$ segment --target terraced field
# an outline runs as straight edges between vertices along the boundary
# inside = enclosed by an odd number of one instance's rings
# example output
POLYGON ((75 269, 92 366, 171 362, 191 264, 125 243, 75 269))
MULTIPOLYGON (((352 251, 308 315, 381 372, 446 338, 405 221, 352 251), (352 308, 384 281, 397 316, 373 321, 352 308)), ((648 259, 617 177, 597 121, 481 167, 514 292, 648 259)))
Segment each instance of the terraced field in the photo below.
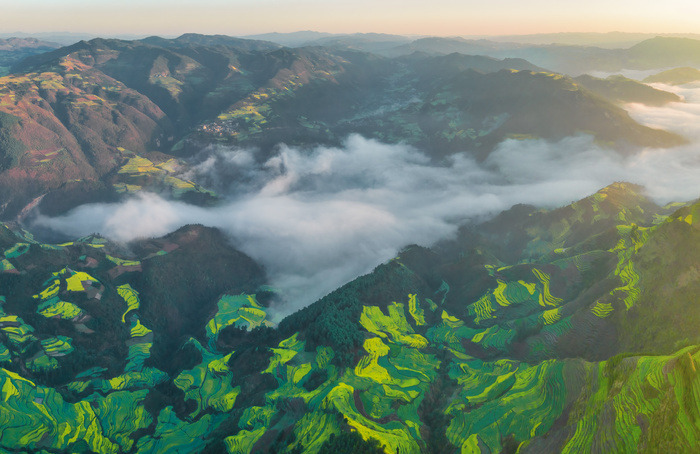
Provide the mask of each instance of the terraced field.
MULTIPOLYGON (((459 238, 446 248, 466 250, 493 248, 467 262, 445 252, 428 272, 420 263, 442 252, 413 248, 274 327, 267 313, 268 289, 260 278, 217 286, 213 297, 198 301, 208 315, 188 325, 174 315, 178 304, 161 297, 192 271, 174 264, 195 263, 209 230, 194 225, 167 237, 143 242, 129 256, 103 238, 90 236, 59 245, 43 244, 17 226, 6 224, 0 228, 4 265, 0 278, 0 427, 0 446, 3 450, 86 452, 318 452, 338 448, 343 433, 355 433, 366 446, 380 446, 386 453, 453 452, 693 452, 700 439, 699 337, 691 308, 700 280, 689 268, 660 270, 654 260, 660 250, 681 245, 696 253, 700 204, 656 208, 631 185, 616 184, 570 206, 549 212, 514 214, 508 225, 525 225, 519 238, 488 223, 476 239, 459 238), (656 274, 675 272, 682 287, 662 289, 675 303, 665 311, 657 303, 656 274), (674 333, 666 341, 639 340, 632 329, 654 316, 655 329, 674 333), (510 245, 503 256, 493 244, 507 233, 510 245), (690 323, 678 324, 671 310, 684 312, 690 323), (465 288, 461 275, 482 276, 465 288), (320 307, 326 317, 313 315, 320 307)), ((134 157, 124 174, 161 172, 153 162, 134 157)))

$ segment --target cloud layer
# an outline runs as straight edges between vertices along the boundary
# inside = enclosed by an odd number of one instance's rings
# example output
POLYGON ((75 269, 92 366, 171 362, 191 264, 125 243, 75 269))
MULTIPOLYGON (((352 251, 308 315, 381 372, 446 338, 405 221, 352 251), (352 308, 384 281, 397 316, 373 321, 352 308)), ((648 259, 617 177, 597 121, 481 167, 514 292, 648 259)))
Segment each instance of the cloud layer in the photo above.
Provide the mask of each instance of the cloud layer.
POLYGON ((234 244, 266 267, 272 283, 282 291, 287 304, 278 310, 282 316, 314 301, 326 293, 394 256, 401 247, 414 243, 428 246, 454 234, 459 223, 490 216, 521 202, 546 207, 561 206, 588 195, 615 181, 628 181, 644 185, 656 201, 688 200, 700 197, 700 147, 695 145, 700 139, 700 88, 671 88, 689 101, 660 108, 628 105, 631 115, 642 123, 680 132, 693 140, 693 145, 666 150, 641 150, 635 155, 625 157, 596 145, 591 137, 583 135, 556 142, 506 140, 481 164, 464 154, 458 154, 437 166, 425 154, 409 146, 384 144, 358 136, 350 136, 342 148, 322 147, 306 150, 281 146, 273 157, 261 162, 255 150, 214 147, 204 150, 187 176, 228 196, 219 207, 203 208, 167 200, 153 194, 143 194, 119 204, 94 204, 82 206, 59 218, 38 217, 36 223, 73 236, 98 232, 119 241, 163 235, 187 223, 199 223, 220 228, 229 234, 234 244))

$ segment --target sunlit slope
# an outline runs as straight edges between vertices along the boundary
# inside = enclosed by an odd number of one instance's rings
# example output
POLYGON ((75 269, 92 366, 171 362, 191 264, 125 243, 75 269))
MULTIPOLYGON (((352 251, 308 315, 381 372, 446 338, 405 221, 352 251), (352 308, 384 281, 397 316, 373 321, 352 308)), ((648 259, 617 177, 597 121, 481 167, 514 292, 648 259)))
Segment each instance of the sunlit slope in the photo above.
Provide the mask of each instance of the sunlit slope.
POLYGON ((98 180, 80 180, 67 182, 43 196, 36 206, 43 215, 50 216, 58 216, 77 206, 93 202, 115 202, 137 194, 143 195, 149 193, 172 199, 181 200, 192 204, 205 206, 214 204, 220 198, 217 194, 182 176, 188 169, 186 162, 158 152, 153 152, 137 154, 118 146, 115 158, 118 167, 98 180))
MULTIPOLYGON (((279 49, 277 45, 255 41, 203 35, 184 35, 174 40, 151 38, 141 41, 129 41, 97 39, 80 43, 27 60, 14 69, 20 71, 52 65, 58 59, 69 57, 90 65, 148 97, 163 110, 170 120, 178 126, 177 139, 196 129, 208 140, 224 139, 239 142, 255 136, 259 141, 265 139, 256 133, 269 127, 274 136, 266 141, 274 144, 281 140, 294 141, 295 130, 302 130, 303 110, 308 108, 323 109, 332 117, 353 115, 353 108, 366 102, 382 88, 373 85, 388 85, 381 81, 399 69, 385 59, 359 52, 334 52, 320 47, 300 49, 279 49), (289 106, 271 111, 270 102, 284 101, 309 84, 316 86, 300 99, 301 112, 288 115, 289 106), (324 97, 319 99, 310 93, 320 94, 324 97)), ((188 145, 183 142, 176 150, 188 145)))
POLYGON ((118 165, 121 160, 118 146, 137 151, 146 151, 168 135, 169 123, 162 111, 147 98, 90 66, 66 56, 51 67, 45 67, 40 71, 0 78, 0 143, 2 147, 2 156, 0 160, 0 192, 4 201, 10 204, 3 208, 10 212, 21 208, 31 198, 75 180, 97 180, 118 165))
POLYGON ((192 225, 165 237, 134 244, 129 253, 95 235, 58 245, 43 244, 12 224, 1 227, 0 322, 0 447, 4 450, 90 452, 360 452, 586 452, 692 452, 699 446, 700 382, 697 372, 700 348, 694 305, 700 279, 695 263, 700 203, 660 208, 644 197, 639 187, 617 183, 567 207, 548 212, 517 207, 485 225, 463 230, 456 240, 431 250, 415 246, 272 327, 268 305, 272 295, 262 272, 249 258, 229 247, 220 232, 192 225))

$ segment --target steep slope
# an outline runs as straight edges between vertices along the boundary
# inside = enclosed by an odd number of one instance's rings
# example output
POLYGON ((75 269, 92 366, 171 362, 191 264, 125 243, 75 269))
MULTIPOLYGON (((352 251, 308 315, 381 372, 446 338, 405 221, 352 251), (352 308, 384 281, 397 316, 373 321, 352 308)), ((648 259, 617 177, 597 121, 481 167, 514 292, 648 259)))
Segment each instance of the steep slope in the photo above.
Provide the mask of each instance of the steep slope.
MULTIPOLYGON (((385 80, 398 70, 397 65, 365 53, 346 51, 333 52, 320 47, 292 50, 261 42, 194 35, 184 35, 176 40, 149 38, 141 42, 98 39, 82 43, 28 60, 14 70, 19 71, 51 65, 57 59, 67 55, 96 68, 146 96, 161 108, 178 128, 180 138, 196 126, 201 139, 210 142, 225 138, 237 141, 247 140, 252 136, 259 138, 260 122, 271 123, 266 128, 275 135, 265 140, 273 145, 280 140, 294 141, 294 135, 309 135, 309 130, 300 125, 308 124, 298 112, 286 112, 293 109, 314 110, 331 118, 354 115, 357 108, 369 103, 387 87, 390 81, 385 80), (270 112, 270 101, 280 101, 282 108, 270 112), (289 98, 300 98, 290 105, 289 98)), ((196 145, 190 146, 189 152, 201 149, 202 140, 196 140, 196 145)))
MULTIPOLYGON (((208 101, 206 94, 228 79, 235 90, 236 85, 235 68, 239 66, 237 58, 246 52, 227 46, 220 46, 215 50, 181 41, 158 39, 150 39, 164 45, 150 45, 146 42, 96 39, 60 49, 54 52, 28 59, 14 69, 19 72, 54 64, 56 60, 67 56, 95 68, 146 96, 159 106, 174 123, 186 130, 204 116, 217 114, 224 106, 214 107, 212 111, 201 112, 208 101)), ((249 89, 244 82, 238 89, 244 92, 249 89)))
MULTIPOLYGON (((250 143, 265 147, 280 142, 304 145, 328 142, 337 144, 350 133, 358 133, 391 143, 400 141, 415 144, 437 158, 454 152, 468 150, 484 158, 500 141, 508 137, 558 139, 580 133, 593 134, 600 143, 622 149, 640 145, 667 147, 686 143, 680 136, 639 125, 622 109, 595 95, 571 79, 551 73, 526 71, 533 66, 524 60, 503 60, 455 55, 440 57, 415 56, 397 61, 369 61, 361 54, 356 54, 351 64, 330 79, 320 78, 297 89, 292 97, 274 88, 260 89, 211 122, 199 127, 197 135, 190 138, 196 143, 214 138, 236 144, 250 143), (380 65, 369 71, 366 65, 380 65), (519 72, 504 68, 524 69, 519 72)), ((674 96, 642 88, 639 93, 625 94, 624 100, 671 100, 674 96)))

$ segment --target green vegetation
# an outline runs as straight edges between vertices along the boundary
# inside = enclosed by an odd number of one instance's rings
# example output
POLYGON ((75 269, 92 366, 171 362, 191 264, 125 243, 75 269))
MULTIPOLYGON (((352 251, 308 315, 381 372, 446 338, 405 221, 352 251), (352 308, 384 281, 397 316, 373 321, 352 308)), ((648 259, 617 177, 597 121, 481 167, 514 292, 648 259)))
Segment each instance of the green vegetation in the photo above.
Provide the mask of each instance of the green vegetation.
POLYGON ((365 440, 354 431, 349 433, 343 433, 337 436, 333 433, 328 440, 323 444, 318 452, 320 454, 382 454, 385 452, 384 448, 377 440, 373 439, 365 440))
POLYGON ((214 318, 210 320, 206 327, 207 335, 210 341, 210 348, 215 350, 215 344, 219 333, 224 327, 229 326, 243 327, 247 329, 252 329, 264 326, 272 326, 271 322, 267 320, 267 314, 265 310, 256 300, 254 295, 223 295, 218 302, 218 311, 214 318))

